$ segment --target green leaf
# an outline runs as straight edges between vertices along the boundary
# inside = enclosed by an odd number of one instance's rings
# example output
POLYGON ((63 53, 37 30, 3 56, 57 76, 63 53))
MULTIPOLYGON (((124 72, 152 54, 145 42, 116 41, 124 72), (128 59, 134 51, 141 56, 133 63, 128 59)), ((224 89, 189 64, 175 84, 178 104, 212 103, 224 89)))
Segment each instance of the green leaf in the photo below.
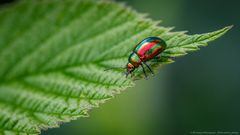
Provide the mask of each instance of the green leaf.
POLYGON ((231 27, 226 27, 217 31, 209 33, 197 35, 186 35, 185 32, 171 32, 171 28, 161 27, 158 22, 153 21, 125 6, 114 2, 104 1, 80 1, 70 0, 60 1, 54 0, 50 2, 46 0, 38 1, 30 1, 24 0, 0 9, 0 117, 0 134, 39 134, 41 129, 57 127, 60 123, 87 116, 88 110, 111 98, 116 94, 125 89, 134 85, 134 80, 143 78, 141 69, 135 72, 135 77, 126 79, 121 70, 104 71, 104 69, 112 67, 121 67, 125 66, 129 54, 136 44, 143 39, 150 36, 155 36, 160 37, 165 40, 167 44, 167 48, 162 54, 162 58, 156 62, 150 61, 156 71, 160 65, 172 62, 171 58, 184 55, 188 52, 198 50, 200 46, 206 46, 208 42, 212 41, 226 33, 231 27))

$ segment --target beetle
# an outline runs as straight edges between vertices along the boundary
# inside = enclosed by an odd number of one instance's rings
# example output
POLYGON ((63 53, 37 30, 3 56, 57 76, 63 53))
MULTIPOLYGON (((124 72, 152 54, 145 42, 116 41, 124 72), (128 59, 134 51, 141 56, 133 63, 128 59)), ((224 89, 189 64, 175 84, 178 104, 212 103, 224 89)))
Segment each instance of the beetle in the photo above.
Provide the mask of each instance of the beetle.
POLYGON ((129 56, 127 65, 126 66, 126 77, 130 74, 137 68, 140 66, 142 67, 143 72, 145 76, 146 79, 147 77, 146 72, 144 66, 145 65, 149 70, 152 74, 154 74, 152 69, 151 68, 146 62, 153 59, 158 59, 159 57, 158 55, 163 52, 166 48, 167 45, 166 45, 165 41, 158 37, 149 37, 147 38, 146 38, 136 45, 135 47, 129 56))
MULTIPOLYGON (((165 41, 158 37, 149 37, 144 39, 136 45, 130 54, 128 59, 128 63, 125 65, 127 66, 122 68, 126 69, 126 79, 130 73, 131 74, 131 76, 133 71, 140 66, 141 66, 146 79, 147 79, 146 71, 145 70, 144 65, 148 68, 151 73, 154 74, 152 69, 151 68, 146 62, 153 59, 158 59, 160 58, 159 54, 163 52, 166 48, 167 45, 166 45, 165 41)), ((105 71, 111 69, 113 69, 114 68, 109 68, 109 69, 105 69, 105 71)))

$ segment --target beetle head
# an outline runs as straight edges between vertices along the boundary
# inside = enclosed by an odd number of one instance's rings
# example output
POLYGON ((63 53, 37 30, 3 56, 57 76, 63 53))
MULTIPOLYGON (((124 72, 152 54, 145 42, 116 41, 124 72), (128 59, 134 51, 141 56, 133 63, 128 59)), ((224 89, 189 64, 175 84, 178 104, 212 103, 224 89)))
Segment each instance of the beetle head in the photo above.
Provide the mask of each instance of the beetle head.
POLYGON ((132 72, 133 72, 135 68, 133 64, 129 63, 126 65, 127 72, 126 73, 126 77, 132 72))

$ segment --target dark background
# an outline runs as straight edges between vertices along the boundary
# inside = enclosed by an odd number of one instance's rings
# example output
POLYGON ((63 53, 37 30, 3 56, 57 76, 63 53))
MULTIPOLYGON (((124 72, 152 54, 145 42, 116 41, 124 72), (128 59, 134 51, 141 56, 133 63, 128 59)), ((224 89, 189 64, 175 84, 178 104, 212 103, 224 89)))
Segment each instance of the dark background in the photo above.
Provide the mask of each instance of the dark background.
POLYGON ((14 0, 1 0, 0 3, 1 5, 9 3, 14 2, 14 0))
MULTIPOLYGON (((203 48, 199 51, 177 59, 176 63, 164 66, 157 75, 149 80, 138 81, 135 87, 127 90, 101 106, 92 110, 89 118, 81 118, 75 121, 61 125, 61 128, 51 129, 42 133, 44 135, 160 135, 179 135, 190 134, 194 131, 201 132, 221 131, 230 132, 240 132, 240 63, 239 27, 240 21, 240 1, 236 0, 203 0, 199 1, 195 0, 120 0, 140 12, 148 13, 150 17, 156 20, 163 20, 162 26, 176 26, 175 30, 189 30, 189 34, 201 33, 213 31, 228 25, 234 25, 233 29, 221 38, 211 43, 207 48, 203 48)), ((8 0, 1 0, 0 4, 10 1, 8 0)))

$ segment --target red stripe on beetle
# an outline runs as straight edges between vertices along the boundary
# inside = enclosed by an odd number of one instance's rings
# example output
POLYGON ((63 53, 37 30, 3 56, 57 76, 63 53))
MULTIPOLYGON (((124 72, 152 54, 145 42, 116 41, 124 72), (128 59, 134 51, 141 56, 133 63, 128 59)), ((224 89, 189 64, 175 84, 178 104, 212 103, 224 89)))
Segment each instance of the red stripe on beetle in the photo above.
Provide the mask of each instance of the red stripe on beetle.
POLYGON ((143 46, 142 44, 142 48, 136 53, 140 56, 140 58, 144 56, 148 50, 149 50, 154 47, 157 43, 155 42, 151 42, 149 43, 145 43, 143 46))

